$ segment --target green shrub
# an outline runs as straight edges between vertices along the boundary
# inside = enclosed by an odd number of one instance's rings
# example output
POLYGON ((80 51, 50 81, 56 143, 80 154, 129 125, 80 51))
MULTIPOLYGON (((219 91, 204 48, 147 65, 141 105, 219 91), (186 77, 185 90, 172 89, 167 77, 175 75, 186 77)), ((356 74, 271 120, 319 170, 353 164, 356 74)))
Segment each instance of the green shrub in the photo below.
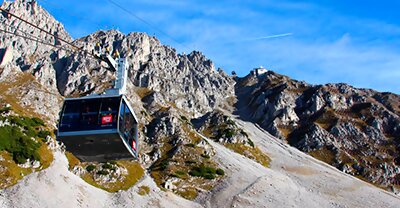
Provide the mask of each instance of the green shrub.
POLYGON ((35 118, 37 117, 32 118, 20 116, 10 116, 10 118, 9 118, 11 123, 22 127, 31 128, 42 126, 44 126, 44 121, 39 118, 35 118))
POLYGON ((201 177, 202 176, 200 172, 196 169, 192 169, 194 170, 189 171, 189 175, 197 177, 201 177))
POLYGON ((207 179, 211 180, 216 178, 215 174, 207 174, 203 176, 206 180, 207 179))
POLYGON ((102 168, 105 169, 112 171, 115 171, 116 169, 116 167, 109 163, 106 163, 102 165, 102 168))
POLYGON ((188 121, 188 118, 182 115, 182 116, 179 117, 184 121, 188 121))
POLYGON ((179 170, 174 173, 177 175, 181 175, 179 176, 185 175, 185 172, 180 170, 179 170))
POLYGON ((248 141, 248 143, 251 147, 255 147, 254 142, 250 139, 246 140, 248 141))
POLYGON ((197 162, 192 160, 188 160, 184 162, 186 163, 185 164, 189 165, 194 164, 197 162))
POLYGON ((49 131, 45 130, 40 130, 42 131, 38 131, 40 132, 36 135, 40 138, 46 138, 46 137, 51 135, 51 133, 49 131))
POLYGON ((169 161, 165 160, 161 162, 159 167, 160 167, 161 170, 165 170, 168 166, 169 165, 169 161))
POLYGON ((226 124, 231 125, 236 125, 234 121, 230 119, 228 119, 226 123, 226 124))
POLYGON ((27 159, 36 160, 40 160, 40 156, 38 155, 38 151, 40 144, 32 139, 28 136, 23 133, 19 127, 15 126, 5 126, 0 128, 0 151, 5 150, 13 155, 13 159, 16 163, 21 164, 25 163, 27 159))
POLYGON ((208 159, 210 159, 210 156, 206 154, 201 154, 202 157, 208 159))
POLYGON ((197 177, 202 177, 206 179, 214 179, 215 177, 216 172, 215 168, 207 166, 202 165, 198 167, 194 167, 190 172, 189 170, 189 175, 197 177))
POLYGON ((43 120, 39 118, 35 117, 34 117, 30 120, 32 121, 34 125, 33 124, 34 127, 41 126, 45 126, 45 124, 43 120))
POLYGON ((4 107, 0 109, 0 114, 3 113, 7 113, 12 109, 9 107, 4 107))
POLYGON ((105 169, 112 169, 113 167, 111 164, 107 163, 106 163, 102 165, 102 168, 105 169))
POLYGON ((221 175, 221 176, 225 175, 225 174, 224 170, 223 170, 219 168, 216 170, 216 174, 221 175))
POLYGON ((239 131, 242 132, 240 133, 246 137, 249 137, 247 133, 243 130, 239 131))
POLYGON ((235 135, 235 131, 232 129, 226 128, 228 129, 224 129, 223 132, 223 136, 224 134, 226 138, 230 138, 234 136, 235 135))
POLYGON ((230 128, 220 128, 219 130, 218 128, 218 132, 217 136, 216 136, 213 138, 217 140, 223 137, 228 138, 232 138, 235 134, 235 130, 230 128))
POLYGON ((171 177, 180 178, 180 176, 176 174, 173 173, 168 175, 171 177))
POLYGON ((87 166, 86 169, 88 172, 91 172, 96 169, 96 166, 92 164, 91 164, 87 166))
POLYGON ((192 143, 188 143, 190 144, 185 144, 186 147, 190 147, 195 148, 196 145, 192 143))
POLYGON ((108 175, 109 173, 109 171, 105 170, 101 170, 97 171, 97 174, 100 175, 108 175))

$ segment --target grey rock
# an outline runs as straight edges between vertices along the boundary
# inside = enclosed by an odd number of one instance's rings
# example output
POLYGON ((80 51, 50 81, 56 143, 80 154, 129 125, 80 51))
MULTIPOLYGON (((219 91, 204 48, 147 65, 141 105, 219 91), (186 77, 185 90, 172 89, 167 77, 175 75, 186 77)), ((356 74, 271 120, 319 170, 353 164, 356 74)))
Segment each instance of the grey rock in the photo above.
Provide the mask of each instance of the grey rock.
POLYGON ((328 132, 322 128, 317 125, 313 124, 310 129, 299 141, 296 145, 296 147, 303 151, 308 152, 315 150, 320 149, 325 146, 330 145, 334 139, 332 135, 328 132))

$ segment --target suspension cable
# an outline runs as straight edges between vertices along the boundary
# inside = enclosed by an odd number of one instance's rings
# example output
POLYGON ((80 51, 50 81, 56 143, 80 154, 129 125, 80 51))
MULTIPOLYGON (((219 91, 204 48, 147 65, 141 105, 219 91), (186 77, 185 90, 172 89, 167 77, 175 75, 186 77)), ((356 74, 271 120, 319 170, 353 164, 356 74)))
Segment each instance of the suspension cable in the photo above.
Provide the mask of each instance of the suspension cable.
POLYGON ((142 18, 135 14, 131 11, 120 5, 120 4, 113 0, 108 0, 110 3, 122 10, 128 14, 144 23, 155 30, 159 32, 170 39, 174 42, 182 46, 187 49, 189 49, 189 47, 182 43, 181 43, 178 41, 176 39, 154 25, 142 18))
MULTIPOLYGON (((35 37, 37 36, 30 35, 30 37, 15 33, 2 29, 0 29, 0 31, 9 34, 17 36, 22 38, 40 43, 49 46, 63 50, 71 52, 72 50, 70 49, 43 41, 40 37, 35 37)), ((41 31, 54 37, 51 33, 28 21, 12 13, 1 8, 0 9, 0 10, 5 12, 16 18, 21 21, 38 29, 41 31)), ((73 52, 75 52, 80 51, 94 59, 97 60, 103 61, 102 59, 85 50, 74 45, 73 43, 69 42, 62 38, 58 39, 61 40, 69 45, 74 47, 74 48, 78 50, 73 52)), ((144 72, 139 70, 131 69, 131 71, 150 76, 163 80, 172 82, 184 85, 185 83, 177 81, 178 80, 172 79, 168 79, 164 77, 144 72)), ((16 31, 20 31, 24 33, 27 33, 25 32, 20 30, 14 27, 15 29, 16 31)), ((14 26, 9 25, 8 26, 12 27, 14 26)))
POLYGON ((70 42, 62 38, 57 37, 53 34, 46 30, 41 28, 38 26, 16 15, 0 7, 0 10, 17 19, 43 32, 69 45, 79 50, 80 48, 76 46, 70 42))

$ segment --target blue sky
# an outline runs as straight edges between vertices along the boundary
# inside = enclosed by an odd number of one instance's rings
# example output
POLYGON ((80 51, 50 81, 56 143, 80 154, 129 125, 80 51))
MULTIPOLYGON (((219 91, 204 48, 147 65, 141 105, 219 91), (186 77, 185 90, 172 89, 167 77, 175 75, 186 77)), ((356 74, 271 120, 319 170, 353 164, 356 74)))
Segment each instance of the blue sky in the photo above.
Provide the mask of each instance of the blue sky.
POLYGON ((400 6, 400 1, 390 0, 373 1, 369 0, 354 0, 350 1, 340 0, 305 0, 301 1, 281 0, 228 0, 215 1, 211 0, 159 0, 155 1, 141 0, 112 0, 133 14, 129 14, 107 0, 99 1, 90 0, 80 1, 73 0, 63 1, 39 0, 37 1, 60 21, 74 38, 79 38, 100 29, 118 29, 124 33, 139 31, 154 35, 164 44, 170 45, 180 52, 201 51, 215 63, 216 67, 220 67, 229 73, 234 70, 241 76, 246 75, 251 69, 260 65, 293 78, 315 84, 344 82, 359 87, 400 93, 400 12, 396 11, 400 6), (289 33, 293 35, 278 38, 258 39, 262 37, 289 33), (141 21, 137 17, 146 21, 141 21))

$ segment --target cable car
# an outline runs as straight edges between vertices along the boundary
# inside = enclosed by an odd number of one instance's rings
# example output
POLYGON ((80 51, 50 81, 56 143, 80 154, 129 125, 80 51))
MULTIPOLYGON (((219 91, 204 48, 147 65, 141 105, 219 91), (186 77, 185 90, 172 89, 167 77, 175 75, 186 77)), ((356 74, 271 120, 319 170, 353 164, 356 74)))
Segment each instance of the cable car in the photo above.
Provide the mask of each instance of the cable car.
POLYGON ((137 119, 125 97, 121 95, 115 96, 100 95, 86 98, 75 98, 66 99, 63 106, 58 131, 58 137, 65 145, 68 151, 72 152, 76 156, 83 161, 104 161, 122 159, 130 159, 137 156, 138 132, 138 124, 137 119))
POLYGON ((111 56, 107 54, 103 58, 109 65, 117 71, 117 79, 114 88, 107 90, 105 94, 95 95, 91 95, 79 98, 66 98, 61 111, 58 127, 57 139, 63 142, 66 147, 66 150, 71 152, 82 161, 90 161, 103 162, 113 160, 138 158, 138 120, 135 115, 133 110, 124 94, 126 90, 127 70, 125 59, 118 59, 116 62, 111 56))

